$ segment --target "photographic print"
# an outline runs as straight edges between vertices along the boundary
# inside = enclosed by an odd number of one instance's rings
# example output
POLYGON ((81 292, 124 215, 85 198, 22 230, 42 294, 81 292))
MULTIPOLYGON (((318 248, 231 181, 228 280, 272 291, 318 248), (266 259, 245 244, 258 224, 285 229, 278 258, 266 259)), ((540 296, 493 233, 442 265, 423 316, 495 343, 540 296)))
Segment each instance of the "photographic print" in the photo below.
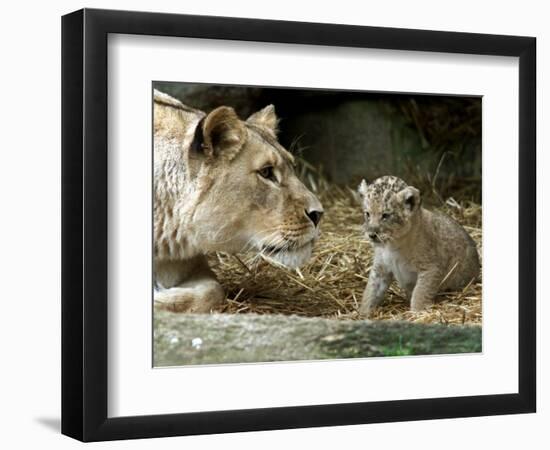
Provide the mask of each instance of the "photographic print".
POLYGON ((142 12, 84 9, 62 17, 62 433, 83 441, 142 438, 527 413, 536 411, 536 41, 533 37, 142 12), (222 380, 246 380, 246 389, 229 389, 222 380), (360 386, 347 380, 369 380, 360 386))
POLYGON ((481 259, 482 254, 481 97, 199 84, 157 81, 153 83, 153 184, 154 367, 192 365, 471 353, 481 352, 482 300, 481 259))

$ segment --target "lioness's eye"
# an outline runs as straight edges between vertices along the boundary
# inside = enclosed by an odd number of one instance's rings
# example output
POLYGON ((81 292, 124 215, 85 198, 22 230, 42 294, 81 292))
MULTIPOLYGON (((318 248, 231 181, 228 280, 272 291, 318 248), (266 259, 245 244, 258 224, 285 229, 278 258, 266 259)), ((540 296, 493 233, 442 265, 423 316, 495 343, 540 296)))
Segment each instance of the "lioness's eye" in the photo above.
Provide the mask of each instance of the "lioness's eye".
POLYGON ((273 166, 266 166, 264 167, 258 171, 259 175, 266 179, 271 180, 269 181, 277 182, 277 178, 275 177, 274 170, 273 166))
POLYGON ((389 219, 390 215, 390 213, 383 213, 381 217, 382 217, 382 220, 386 220, 389 219))
POLYGON ((369 219, 370 217, 370 213, 366 211, 365 210, 364 216, 365 214, 365 218, 369 219))

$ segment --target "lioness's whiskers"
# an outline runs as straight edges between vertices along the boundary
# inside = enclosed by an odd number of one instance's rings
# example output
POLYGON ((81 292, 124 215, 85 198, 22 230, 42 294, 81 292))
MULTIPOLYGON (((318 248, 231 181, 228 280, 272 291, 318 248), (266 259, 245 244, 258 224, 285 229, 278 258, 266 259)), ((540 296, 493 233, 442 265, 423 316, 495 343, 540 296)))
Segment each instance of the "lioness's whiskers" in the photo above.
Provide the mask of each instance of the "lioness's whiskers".
POLYGON ((254 247, 255 242, 254 242, 257 238, 261 237, 262 234, 269 233, 264 239, 260 239, 258 240, 262 240, 270 238, 274 233, 273 229, 274 230, 278 230, 278 227, 272 227, 274 228, 269 228, 256 233, 251 237, 248 240, 243 247, 243 248, 242 252, 246 252, 253 249, 254 247))

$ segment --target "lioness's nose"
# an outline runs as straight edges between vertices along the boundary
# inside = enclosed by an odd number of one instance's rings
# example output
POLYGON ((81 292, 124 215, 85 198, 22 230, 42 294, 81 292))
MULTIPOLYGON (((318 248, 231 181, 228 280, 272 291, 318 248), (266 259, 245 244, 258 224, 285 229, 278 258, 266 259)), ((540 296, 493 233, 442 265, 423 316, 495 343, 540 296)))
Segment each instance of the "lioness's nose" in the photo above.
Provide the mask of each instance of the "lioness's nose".
POLYGON ((323 211, 315 210, 305 210, 306 214, 311 221, 313 222, 314 226, 317 226, 320 221, 323 214, 323 211))

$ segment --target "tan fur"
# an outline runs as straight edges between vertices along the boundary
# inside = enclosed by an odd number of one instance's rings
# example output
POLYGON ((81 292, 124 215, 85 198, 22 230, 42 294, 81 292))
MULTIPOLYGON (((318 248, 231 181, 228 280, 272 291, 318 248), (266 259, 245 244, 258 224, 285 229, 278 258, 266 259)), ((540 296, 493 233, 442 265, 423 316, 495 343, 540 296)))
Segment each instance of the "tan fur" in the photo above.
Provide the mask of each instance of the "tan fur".
POLYGON ((155 91, 154 98, 154 245, 155 301, 157 306, 176 311, 208 312, 223 300, 224 293, 207 264, 204 255, 209 252, 219 251, 233 253, 250 250, 264 252, 283 264, 297 267, 309 259, 318 230, 306 212, 323 211, 320 202, 297 178, 293 169, 293 157, 276 140, 277 117, 271 105, 254 114, 246 121, 239 119, 232 108, 223 106, 207 114, 184 105, 168 95, 155 91), (191 146, 198 127, 202 133, 202 145, 199 149, 191 146), (268 166, 273 168, 273 179, 266 179, 262 174, 268 166))
POLYGON ((386 290, 394 278, 406 292, 411 301, 411 309, 415 311, 421 310, 431 305, 438 291, 461 289, 478 276, 480 265, 475 243, 462 226, 446 215, 440 212, 432 212, 422 207, 420 192, 397 177, 387 176, 378 179, 368 186, 364 180, 359 187, 365 218, 365 231, 374 246, 374 259, 360 309, 361 313, 368 315, 383 301, 386 290))

